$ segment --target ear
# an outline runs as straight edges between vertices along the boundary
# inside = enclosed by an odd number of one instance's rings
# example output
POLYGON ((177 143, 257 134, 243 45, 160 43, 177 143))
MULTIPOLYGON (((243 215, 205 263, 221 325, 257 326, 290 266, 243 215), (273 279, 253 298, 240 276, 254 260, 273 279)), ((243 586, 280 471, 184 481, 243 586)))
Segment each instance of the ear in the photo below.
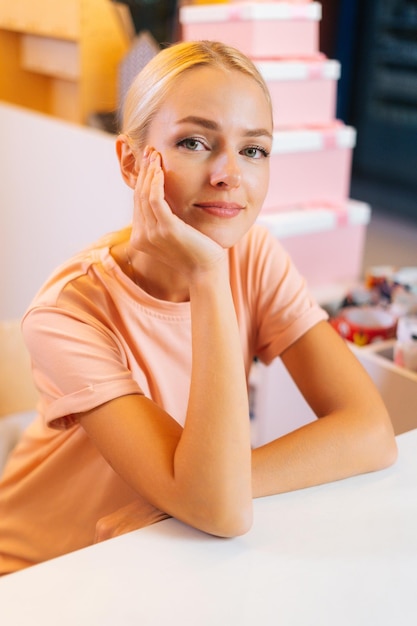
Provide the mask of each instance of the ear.
POLYGON ((127 136, 122 134, 116 138, 116 150, 123 179, 127 185, 133 189, 135 188, 139 169, 136 161, 136 157, 130 145, 127 136))

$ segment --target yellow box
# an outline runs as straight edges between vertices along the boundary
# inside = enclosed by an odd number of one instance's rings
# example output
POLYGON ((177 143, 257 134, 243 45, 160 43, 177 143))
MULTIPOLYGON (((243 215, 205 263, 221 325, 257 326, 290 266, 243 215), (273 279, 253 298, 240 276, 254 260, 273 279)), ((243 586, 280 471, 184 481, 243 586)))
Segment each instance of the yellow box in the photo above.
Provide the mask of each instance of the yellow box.
POLYGON ((129 49, 130 37, 114 3, 108 0, 0 0, 0 99, 82 124, 87 123, 91 114, 98 111, 114 111, 117 107, 117 76, 119 63, 129 49))
POLYGON ((61 2, 54 0, 16 0, 3 3, 6 6, 0 6, 0 26, 11 30, 67 39, 78 39, 80 32, 80 4, 79 0, 65 0, 65 2, 61 2))
POLYGON ((22 35, 21 46, 21 62, 23 67, 27 70, 38 72, 50 76, 72 80, 76 80, 80 75, 79 45, 76 42, 34 35, 22 35))

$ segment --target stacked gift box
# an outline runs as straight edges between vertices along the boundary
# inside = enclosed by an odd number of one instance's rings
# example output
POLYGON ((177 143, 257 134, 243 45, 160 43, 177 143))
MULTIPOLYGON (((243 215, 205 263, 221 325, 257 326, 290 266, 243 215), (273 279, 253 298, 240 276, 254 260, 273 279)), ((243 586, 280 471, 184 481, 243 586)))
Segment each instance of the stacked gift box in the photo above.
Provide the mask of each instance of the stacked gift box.
POLYGON ((356 139, 355 130, 335 118, 337 83, 340 76, 340 64, 325 57, 319 50, 319 31, 321 16, 321 5, 317 2, 302 0, 287 2, 273 2, 236 2, 186 5, 180 8, 181 36, 183 40, 213 39, 222 41, 239 49, 252 59, 266 80, 271 94, 274 113, 274 139, 271 157, 271 173, 269 190, 259 218, 282 242, 311 286, 318 287, 331 283, 352 283, 360 277, 366 227, 370 217, 369 205, 349 199, 352 154, 356 139))

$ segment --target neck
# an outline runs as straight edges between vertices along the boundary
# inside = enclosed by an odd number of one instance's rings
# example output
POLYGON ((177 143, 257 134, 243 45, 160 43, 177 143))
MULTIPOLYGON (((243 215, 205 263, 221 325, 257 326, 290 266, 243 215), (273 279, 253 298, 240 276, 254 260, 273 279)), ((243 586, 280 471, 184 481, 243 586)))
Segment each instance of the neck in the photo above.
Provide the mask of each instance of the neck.
POLYGON ((116 259, 123 270, 129 277, 138 286, 154 298, 166 301, 177 302, 185 302, 189 301, 189 290, 188 285, 181 275, 174 271, 165 264, 159 262, 149 255, 138 251, 133 251, 128 241, 124 246, 123 252, 117 254, 116 259))

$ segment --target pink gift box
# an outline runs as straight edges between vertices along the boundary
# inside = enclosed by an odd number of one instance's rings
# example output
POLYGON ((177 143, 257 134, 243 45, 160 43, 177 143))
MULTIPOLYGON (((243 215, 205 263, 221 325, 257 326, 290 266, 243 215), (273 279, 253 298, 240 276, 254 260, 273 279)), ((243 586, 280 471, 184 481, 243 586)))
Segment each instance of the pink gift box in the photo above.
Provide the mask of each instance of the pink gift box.
POLYGON ((355 129, 338 122, 330 126, 318 129, 291 129, 275 131, 270 159, 270 184, 262 210, 264 212, 316 206, 335 206, 344 204, 349 194, 352 154, 356 139, 355 129))
MULTIPOLYGON (((288 4, 306 4, 313 1, 314 0, 273 0, 276 2, 284 2, 288 4)), ((252 0, 255 2, 264 2, 268 0, 266 0, 252 0)), ((239 0, 227 0, 230 2, 239 2, 239 0)), ((225 0, 220 0, 223 1, 225 0)))
POLYGON ((253 59, 286 57, 313 56, 317 54, 319 43, 319 24, 321 17, 321 6, 318 2, 298 3, 294 4, 286 2, 236 2, 230 3, 199 5, 189 5, 181 7, 179 13, 179 21, 181 25, 181 35, 183 40, 218 40, 237 48, 253 59))
POLYGON ((275 128, 296 126, 321 125, 327 125, 334 121, 336 112, 337 82, 340 76, 340 62, 333 60, 328 60, 323 56, 319 56, 315 59, 309 60, 285 60, 259 61, 255 63, 267 83, 271 96, 273 107, 275 128))
POLYGON ((289 254, 299 270, 311 287, 321 287, 337 283, 354 283, 362 276, 363 253, 367 227, 371 212, 368 204, 353 200, 347 200, 341 208, 319 207, 259 215, 258 222, 267 227, 280 241, 289 254))

